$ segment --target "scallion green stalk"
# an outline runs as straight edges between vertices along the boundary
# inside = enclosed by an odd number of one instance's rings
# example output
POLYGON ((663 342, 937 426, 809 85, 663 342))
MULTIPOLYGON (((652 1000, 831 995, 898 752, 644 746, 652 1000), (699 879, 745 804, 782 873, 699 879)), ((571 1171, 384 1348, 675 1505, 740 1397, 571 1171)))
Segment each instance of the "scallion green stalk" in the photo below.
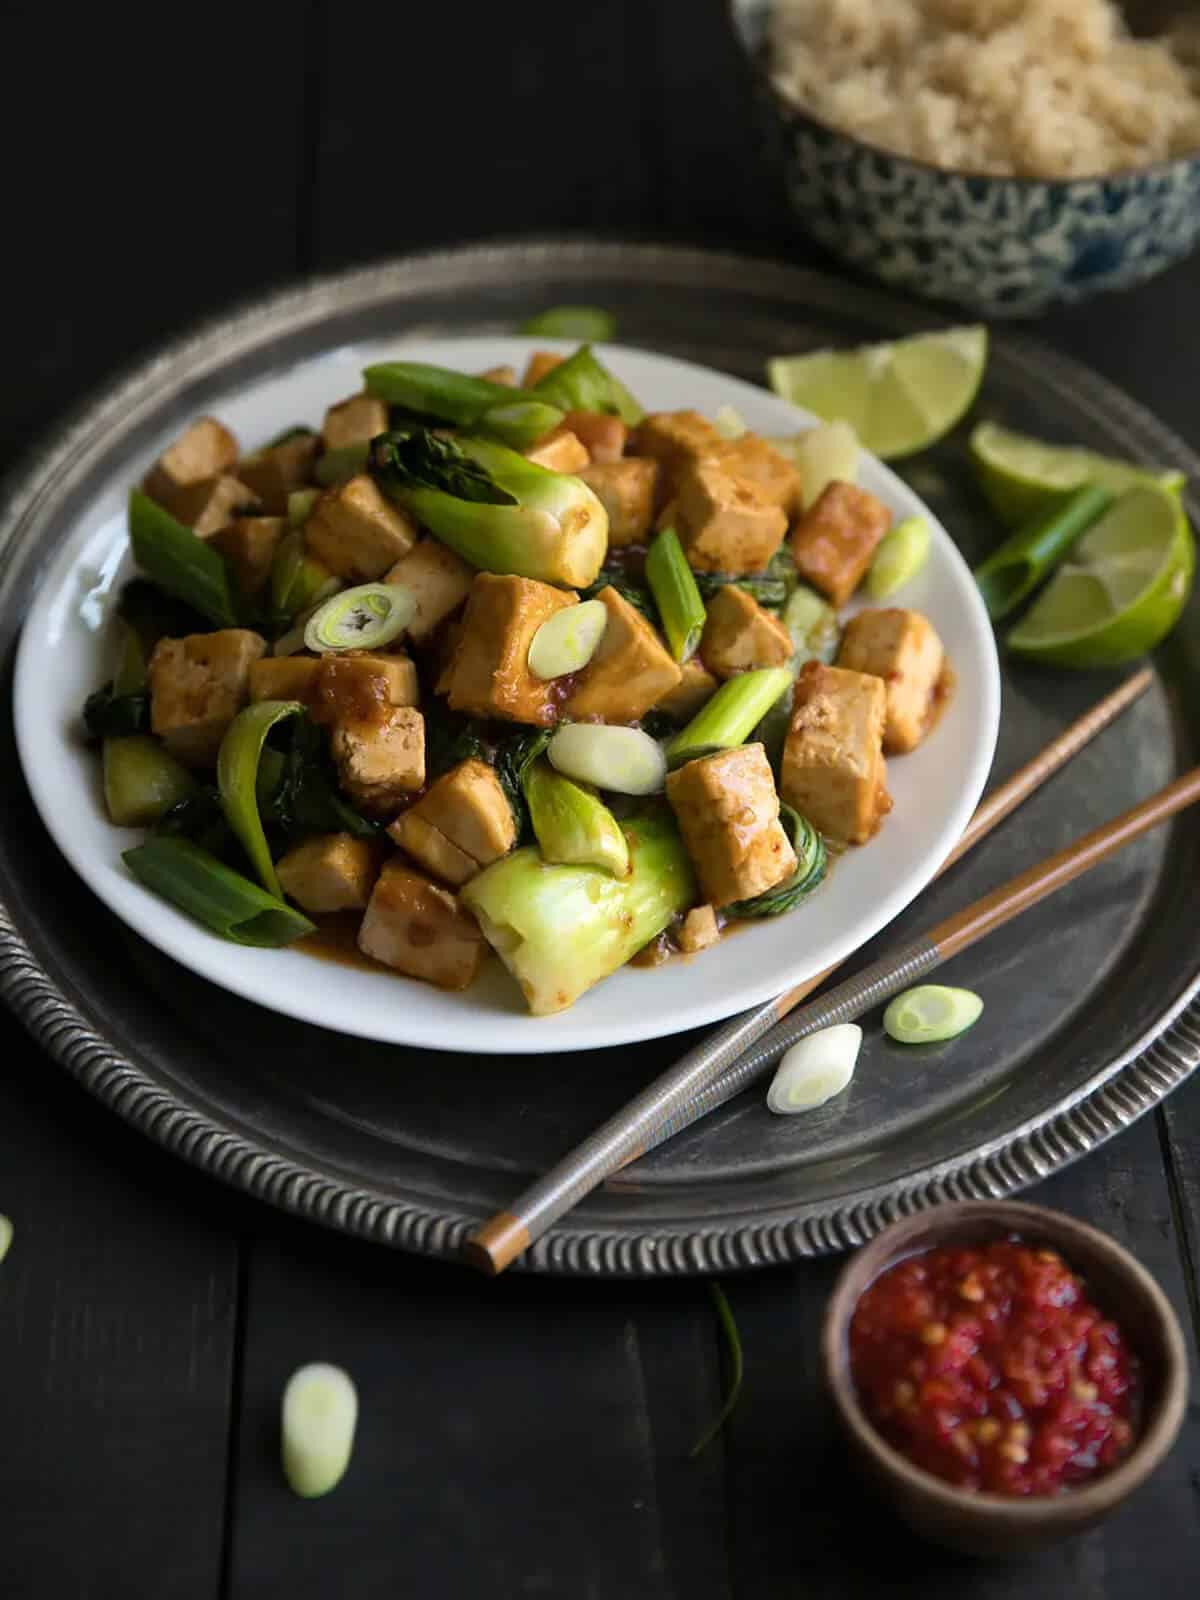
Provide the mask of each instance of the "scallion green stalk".
POLYGON ((361 440, 347 445, 327 450, 318 458, 312 473, 318 483, 327 488, 341 485, 365 470, 370 448, 369 441, 361 440))
POLYGON ((1110 492, 1093 483, 1080 488, 1016 532, 975 569, 974 575, 990 616, 997 621, 1014 611, 1064 558, 1073 543, 1108 509, 1114 499, 1110 492))
POLYGON ((635 426, 643 419, 644 411, 625 386, 599 362, 589 345, 585 344, 571 356, 548 372, 533 388, 532 393, 561 408, 564 413, 571 410, 614 413, 630 426, 635 426))
POLYGON ((524 450, 558 426, 563 421, 563 411, 549 396, 508 386, 425 363, 397 361, 374 364, 363 371, 365 389, 411 417, 438 421, 492 436, 514 450, 524 450))
POLYGON ((529 319, 520 326, 518 331, 524 335, 602 342, 612 340, 616 333, 616 320, 613 314, 601 308, 586 306, 565 305, 549 309, 529 319))
POLYGON ((137 566, 162 589, 181 600, 222 629, 238 625, 227 568, 218 552, 144 493, 135 488, 129 499, 129 528, 132 553, 137 566))
POLYGON ((658 608, 663 629, 667 637, 673 658, 680 663, 686 662, 698 647, 706 619, 706 609, 694 576, 675 530, 668 528, 658 533, 650 545, 645 562, 645 575, 658 608))
POLYGON ((739 674, 723 683, 696 716, 667 746, 667 758, 672 768, 704 755, 741 745, 775 703, 793 684, 793 674, 787 667, 754 670, 739 674))
POLYGON ((278 948, 316 930, 310 920, 186 839, 175 837, 151 838, 123 854, 123 860, 140 882, 220 936, 242 945, 278 948))
POLYGON ((258 774, 260 757, 267 734, 278 722, 304 712, 304 706, 298 701, 264 700, 248 706, 235 717, 221 742, 217 764, 217 781, 223 810, 230 827, 241 843, 264 888, 276 899, 282 899, 282 893, 264 833, 258 802, 258 774))

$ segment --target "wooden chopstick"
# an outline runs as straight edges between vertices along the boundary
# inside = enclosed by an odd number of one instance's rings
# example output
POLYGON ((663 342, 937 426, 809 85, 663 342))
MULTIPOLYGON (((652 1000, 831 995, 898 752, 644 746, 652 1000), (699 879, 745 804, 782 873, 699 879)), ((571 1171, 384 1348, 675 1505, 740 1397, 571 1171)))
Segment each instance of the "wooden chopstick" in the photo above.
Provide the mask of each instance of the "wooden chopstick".
MULTIPOLYGON (((1121 848, 1123 844, 1200 798, 1199 768, 1143 804, 1028 871, 923 937, 840 985, 785 1024, 781 1020, 828 975, 828 971, 717 1030, 596 1131, 513 1203, 472 1232, 463 1248, 466 1261, 497 1275, 590 1191, 628 1163, 738 1093, 796 1039, 837 1022, 851 1020, 1121 848), (767 1034, 766 1046, 745 1054, 767 1034)), ((981 806, 946 865, 972 847, 1142 693, 1152 679, 1148 671, 1136 675, 1061 735, 981 806)))

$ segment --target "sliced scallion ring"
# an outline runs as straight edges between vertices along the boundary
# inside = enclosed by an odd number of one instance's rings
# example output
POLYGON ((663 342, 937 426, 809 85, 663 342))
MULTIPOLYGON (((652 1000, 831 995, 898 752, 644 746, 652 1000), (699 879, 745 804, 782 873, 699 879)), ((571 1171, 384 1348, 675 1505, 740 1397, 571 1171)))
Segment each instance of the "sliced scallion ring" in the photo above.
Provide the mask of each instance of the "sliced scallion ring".
POLYGON ((357 649, 379 649, 395 640, 410 624, 416 612, 416 602, 411 590, 399 584, 369 583, 343 590, 318 608, 305 626, 304 641, 307 648, 317 654, 357 649))
POLYGON ((13 1224, 7 1216, 0 1214, 0 1262, 2 1262, 7 1254, 13 1238, 13 1224))
POLYGON ((785 1053, 768 1090, 767 1103, 769 1110, 780 1115, 789 1115, 817 1108, 844 1091, 853 1077, 862 1041, 862 1030, 857 1024, 842 1024, 825 1028, 802 1039, 785 1053))
POLYGON ((906 1044, 942 1042, 956 1037, 974 1025, 985 1007, 982 998, 971 990, 937 985, 919 985, 895 997, 886 1008, 883 1019, 884 1031, 896 1042, 906 1044))
POLYGON ((660 746, 649 734, 637 728, 583 723, 560 726, 547 748, 547 755, 552 765, 566 777, 617 793, 639 796, 660 792, 665 786, 666 761, 660 746))
POLYGON ((305 1498, 317 1498, 331 1491, 342 1478, 350 1461, 358 1415, 358 1398, 355 1386, 346 1371, 327 1363, 313 1363, 296 1370, 285 1388, 282 1407, 282 1466, 289 1485, 296 1494, 305 1498))
POLYGON ((608 624, 608 610, 601 600, 590 600, 575 606, 565 607, 555 613, 537 629, 530 644, 528 655, 529 670, 538 678, 548 680, 581 670, 591 659, 599 645, 608 624))

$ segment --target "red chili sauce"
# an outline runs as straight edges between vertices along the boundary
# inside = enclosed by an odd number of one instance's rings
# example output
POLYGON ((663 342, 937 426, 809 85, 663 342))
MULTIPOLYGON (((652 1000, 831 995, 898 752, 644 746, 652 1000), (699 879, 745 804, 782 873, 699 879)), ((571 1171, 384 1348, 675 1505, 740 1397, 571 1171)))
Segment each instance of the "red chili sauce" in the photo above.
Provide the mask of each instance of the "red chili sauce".
POLYGON ((973 1248, 944 1247, 901 1261, 876 1280, 860 1298, 851 1321, 849 1343, 852 1374, 865 1414, 887 1442, 916 1465, 961 1488, 1015 1496, 1055 1495, 1111 1470, 1132 1447, 1138 1364, 1119 1328, 1089 1300, 1084 1283, 1056 1253, 1012 1239, 973 1248))

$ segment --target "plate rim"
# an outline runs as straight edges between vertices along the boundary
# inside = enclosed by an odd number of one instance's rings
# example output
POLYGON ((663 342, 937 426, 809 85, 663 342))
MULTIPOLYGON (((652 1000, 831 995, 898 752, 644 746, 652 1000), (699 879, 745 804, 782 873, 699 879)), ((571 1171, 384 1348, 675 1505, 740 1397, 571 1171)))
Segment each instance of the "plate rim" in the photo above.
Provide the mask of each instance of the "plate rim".
MULTIPOLYGON (((1000 1197, 1038 1181, 1097 1147, 1149 1111, 1200 1066, 1200 978, 1198 973, 1140 1039, 1081 1086, 1067 1105, 1055 1105, 981 1148, 960 1152, 935 1166, 844 1200, 811 1203, 804 1209, 674 1228, 566 1220, 527 1253, 522 1269, 559 1274, 629 1277, 700 1274, 777 1264, 858 1245, 893 1219, 953 1199, 1000 1197)), ((215 1119, 112 1047, 42 964, 5 903, 0 902, 0 993, 40 1045, 95 1096, 166 1149, 236 1187, 286 1211, 360 1237, 425 1254, 453 1257, 476 1218, 381 1194, 362 1184, 318 1171, 215 1119)), ((47 493, 69 489, 72 460, 113 412, 142 400, 151 377, 153 394, 219 332, 230 333, 253 317, 268 343, 279 319, 332 293, 388 293, 389 283, 473 265, 586 278, 602 267, 621 272, 637 266, 744 287, 747 265, 754 263, 762 290, 813 310, 845 288, 838 278, 746 254, 573 236, 484 244, 398 257, 243 301, 234 311, 204 319, 123 372, 82 403, 8 475, 0 505, 0 550, 7 546, 47 493)), ((1081 408, 1108 425, 1124 419, 1146 448, 1200 480, 1200 457, 1150 412, 1099 374, 1024 334, 1001 334, 1009 359, 1037 363, 1039 381, 1054 377, 1081 408)), ((938 311, 854 286, 862 307, 916 328, 938 320, 938 311)), ((1189 495, 1189 512, 1200 515, 1197 499, 1189 495)))

